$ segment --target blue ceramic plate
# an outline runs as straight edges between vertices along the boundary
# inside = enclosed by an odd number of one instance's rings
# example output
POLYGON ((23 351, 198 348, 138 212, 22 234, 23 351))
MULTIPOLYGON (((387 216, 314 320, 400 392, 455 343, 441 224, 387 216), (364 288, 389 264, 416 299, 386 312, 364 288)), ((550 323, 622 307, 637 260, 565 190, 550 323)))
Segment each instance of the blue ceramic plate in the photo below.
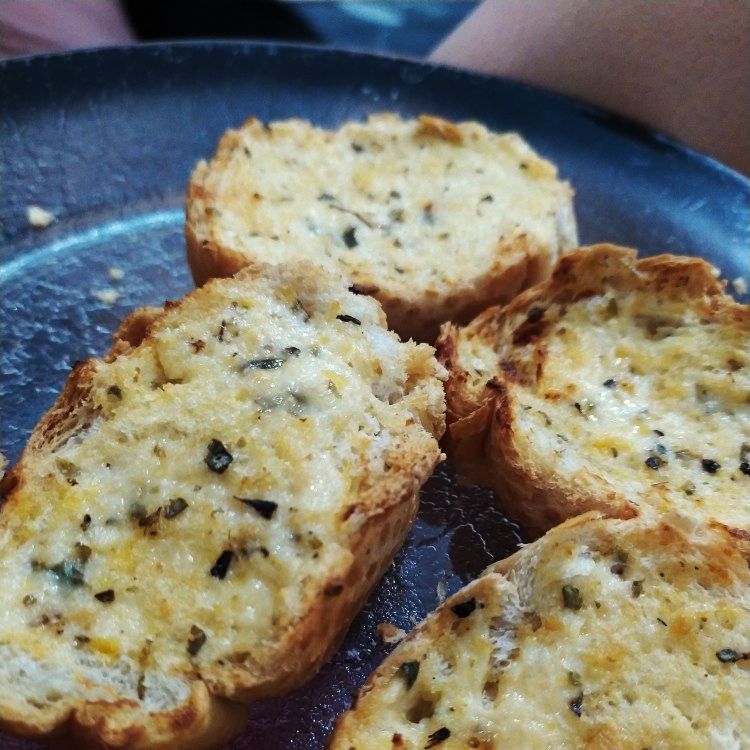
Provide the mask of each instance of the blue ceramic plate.
MULTIPOLYGON (((118 321, 136 306, 179 297, 193 286, 184 259, 182 232, 184 188, 196 160, 211 154, 220 135, 252 114, 264 120, 298 116, 326 127, 388 109, 409 117, 426 111, 454 119, 476 119, 497 130, 517 130, 573 183, 582 243, 607 240, 636 247, 644 254, 666 251, 702 255, 716 264, 727 278, 750 277, 750 187, 747 180, 713 161, 605 113, 521 84, 402 60, 313 48, 233 43, 191 43, 89 51, 0 63, 0 101, 2 105, 2 263, 0 267, 2 449, 14 461, 35 423, 53 401, 74 361, 104 353, 118 321), (38 205, 53 212, 58 219, 46 229, 31 229, 26 218, 27 205, 38 205), (125 272, 121 279, 109 278, 112 266, 125 272)), ((419 518, 407 544, 355 622, 342 648, 308 687, 285 699, 257 704, 245 734, 231 749, 321 748, 335 717, 350 704, 351 695, 390 648, 378 642, 376 624, 389 621, 407 630, 437 604, 440 594, 452 592, 491 562, 516 550, 519 529, 492 506, 487 491, 457 487, 449 467, 443 466, 425 488, 419 518)), ((31 748, 33 744, 0 737, 1 748, 31 748)))

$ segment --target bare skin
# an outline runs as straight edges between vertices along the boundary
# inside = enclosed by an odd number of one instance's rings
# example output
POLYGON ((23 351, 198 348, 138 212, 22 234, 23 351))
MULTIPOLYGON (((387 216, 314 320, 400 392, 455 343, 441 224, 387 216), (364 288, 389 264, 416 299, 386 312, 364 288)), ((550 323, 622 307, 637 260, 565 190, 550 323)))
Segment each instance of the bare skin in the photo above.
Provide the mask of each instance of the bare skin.
POLYGON ((746 174, 750 174, 750 3, 744 0, 606 0, 487 0, 431 54, 432 61, 501 75, 531 83, 592 103, 662 131, 746 174))

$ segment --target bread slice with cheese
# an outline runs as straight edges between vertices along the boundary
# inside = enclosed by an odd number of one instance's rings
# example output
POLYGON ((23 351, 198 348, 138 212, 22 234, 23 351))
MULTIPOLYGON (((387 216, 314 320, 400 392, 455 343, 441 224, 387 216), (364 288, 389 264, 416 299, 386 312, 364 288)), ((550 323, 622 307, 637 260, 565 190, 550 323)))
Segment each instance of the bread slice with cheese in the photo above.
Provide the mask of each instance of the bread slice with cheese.
POLYGON ((443 320, 466 322, 491 303, 511 299, 518 291, 546 276, 559 255, 577 244, 570 185, 559 180, 554 165, 538 156, 517 134, 497 134, 474 122, 456 124, 431 116, 406 121, 393 114, 379 114, 363 122, 348 122, 336 131, 327 131, 296 119, 266 125, 253 118, 223 136, 212 161, 198 163, 189 185, 186 213, 187 258, 196 281, 232 274, 251 261, 281 262, 302 256, 344 274, 356 290, 374 295, 384 307, 390 327, 406 338, 433 341, 443 320))
POLYGON ((666 255, 637 260, 634 250, 600 244, 563 257, 549 280, 529 290, 507 306, 490 308, 465 327, 446 325, 438 342, 439 356, 450 371, 447 393, 449 432, 448 450, 464 474, 492 486, 509 514, 534 533, 544 531, 563 519, 594 508, 618 517, 675 510, 703 520, 715 519, 744 533, 750 532, 750 308, 727 296, 714 268, 701 259, 666 255))
POLYGON ((407 637, 375 672, 360 693, 354 708, 339 720, 330 750, 506 750, 641 750, 648 748, 692 750, 742 750, 750 745, 750 543, 734 539, 725 529, 672 519, 649 525, 640 520, 597 519, 592 514, 569 521, 500 563, 446 601, 407 637))
POLYGON ((106 358, 77 364, 58 402, 37 426, 22 457, 4 483, 5 495, 0 521, 0 728, 17 734, 65 740, 74 748, 195 749, 218 747, 242 726, 248 711, 238 703, 284 694, 311 677, 340 641, 351 620, 405 538, 416 511, 418 489, 441 457, 436 439, 444 429, 443 371, 429 346, 402 342, 385 328, 385 317, 375 299, 350 293, 340 279, 306 264, 245 269, 233 278, 214 281, 176 303, 139 311, 124 322, 113 350, 106 358))

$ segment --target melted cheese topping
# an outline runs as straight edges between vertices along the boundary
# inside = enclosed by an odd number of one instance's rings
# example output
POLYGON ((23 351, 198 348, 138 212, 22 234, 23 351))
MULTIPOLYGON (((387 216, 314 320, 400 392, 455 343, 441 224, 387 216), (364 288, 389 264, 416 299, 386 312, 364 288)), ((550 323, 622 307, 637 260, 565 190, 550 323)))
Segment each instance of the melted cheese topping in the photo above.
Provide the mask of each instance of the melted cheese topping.
POLYGON ((361 484, 389 480, 396 471, 387 460, 411 440, 432 441, 428 433, 440 419, 442 395, 432 348, 403 343, 384 329, 378 304, 327 282, 312 291, 296 278, 280 282, 227 280, 192 294, 177 309, 168 310, 142 345, 110 363, 95 361, 89 425, 25 466, 24 482, 2 513, 0 572, 0 651, 11 649, 75 672, 79 684, 64 689, 73 693, 89 680, 95 682, 102 664, 125 663, 162 673, 199 669, 240 651, 254 664, 319 594, 328 577, 345 572, 352 558, 343 511, 360 497, 361 484))
POLYGON ((534 241, 550 266, 560 252, 576 244, 570 186, 558 180, 555 167, 541 158, 516 134, 496 135, 474 122, 455 126, 446 122, 437 128, 383 114, 363 123, 348 123, 336 132, 323 131, 297 120, 275 123, 268 128, 253 120, 224 141, 203 183, 211 196, 205 205, 196 197, 193 204, 206 212, 214 242, 272 263, 283 261, 303 249, 319 261, 364 284, 386 285, 393 296, 410 299, 416 290, 433 289, 450 292, 476 278, 483 278, 498 261, 498 247, 502 245, 508 267, 525 259, 524 237, 534 241))
POLYGON ((419 667, 417 676, 410 688, 403 667, 385 675, 345 719, 333 748, 352 750, 389 747, 416 750, 438 746, 445 750, 461 748, 545 750, 739 749, 750 745, 750 582, 746 562, 723 538, 719 545, 665 538, 661 529, 592 538, 580 527, 534 544, 534 569, 508 581, 495 574, 487 575, 452 598, 427 626, 429 634, 414 645, 404 642, 397 653, 419 667), (472 613, 460 617, 450 608, 468 600, 475 604, 472 613), (718 658, 726 649, 745 658, 734 661, 718 658))
MULTIPOLYGON (((607 292, 563 307, 554 304, 543 312, 541 338, 513 347, 508 343, 515 333, 504 330, 502 344, 488 337, 461 335, 458 357, 469 372, 475 392, 482 388, 500 360, 515 367, 520 385, 514 391, 515 440, 538 465, 548 465, 567 482, 574 483, 581 469, 622 490, 630 502, 644 503, 661 511, 677 508, 703 519, 715 518, 738 528, 750 528, 750 331, 745 327, 706 319, 681 302, 643 294, 615 295, 607 292)), ((516 332, 523 319, 514 322, 516 332)))

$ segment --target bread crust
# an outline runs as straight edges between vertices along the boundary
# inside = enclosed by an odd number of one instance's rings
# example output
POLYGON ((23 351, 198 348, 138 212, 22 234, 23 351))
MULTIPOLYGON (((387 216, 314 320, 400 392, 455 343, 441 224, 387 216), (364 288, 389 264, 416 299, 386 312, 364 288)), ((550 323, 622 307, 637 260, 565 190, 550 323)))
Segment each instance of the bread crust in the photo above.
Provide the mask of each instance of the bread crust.
MULTIPOLYGON (((341 565, 324 580, 313 582, 305 593, 307 608, 267 649, 263 663, 249 663, 240 653, 235 660, 230 654, 224 667, 209 666, 200 673, 186 674, 191 686, 187 699, 174 709, 146 713, 134 700, 112 702, 82 698, 63 701, 33 710, 23 701, 15 704, 13 694, 0 695, 0 729, 16 735, 40 739, 60 748, 126 748, 130 750, 164 750, 177 747, 187 750, 208 750, 221 747, 241 731, 249 715, 248 703, 258 699, 283 696, 309 680, 338 647, 353 619, 403 543, 417 513, 419 488, 442 458, 436 439, 426 433, 392 460, 390 479, 363 486, 356 503, 347 508, 341 520, 346 538, 341 541, 348 553, 341 565)), ((33 471, 35 455, 87 425, 93 416, 89 400, 97 360, 76 363, 59 398, 36 426, 16 466, 3 478, 0 512, 6 513, 18 497, 28 472, 33 471)), ((103 361, 111 362, 147 341, 166 308, 139 308, 122 322, 103 361)), ((248 280, 285 271, 281 267, 251 266, 241 271, 237 278, 248 280)), ((438 438, 445 428, 443 414, 431 414, 430 427, 438 438)), ((300 277, 313 278, 319 270, 303 266, 300 277)), ((210 293, 211 285, 223 283, 216 279, 197 293, 210 293)), ((180 306, 184 301, 166 303, 167 310, 180 306)))
POLYGON ((567 306, 600 293, 605 287, 617 294, 632 292, 678 300, 697 310, 704 320, 750 333, 750 306, 740 304, 724 293, 724 283, 717 279, 716 270, 701 258, 663 255, 637 260, 635 250, 604 244, 573 251, 559 261, 550 279, 524 292, 506 306, 497 305, 484 311, 465 328, 445 323, 436 343, 438 358, 450 372, 446 388, 448 429, 443 446, 460 473, 475 482, 493 487, 506 513, 520 522, 532 538, 566 519, 594 509, 617 518, 630 518, 648 510, 631 489, 591 466, 584 466, 572 478, 557 471, 554 460, 543 461, 531 453, 521 438, 517 419, 519 400, 533 383, 534 373, 519 371, 508 353, 518 343, 536 347, 527 361, 536 357, 537 377, 546 365, 545 320, 532 321, 534 310, 544 310, 553 305, 567 306), (459 355, 460 344, 476 337, 495 349, 499 360, 479 384, 459 355))
MULTIPOLYGON (((497 238, 491 252, 494 260, 489 267, 453 280, 450 286, 395 283, 365 261, 355 269, 351 280, 378 299, 386 312, 389 324, 404 340, 433 341, 443 320, 466 323, 489 304, 509 301, 521 290, 547 277, 558 256, 576 245, 577 230, 572 205, 573 192, 568 183, 558 183, 559 193, 555 206, 556 236, 552 244, 541 240, 522 227, 511 235, 497 238)), ((297 131, 315 147, 317 134, 330 135, 301 120, 292 120, 265 126, 251 117, 240 130, 227 132, 219 142, 215 157, 210 163, 200 162, 194 170, 187 190, 185 235, 187 260, 197 286, 210 278, 232 275, 245 265, 256 259, 251 241, 243 250, 219 239, 215 217, 221 209, 221 202, 212 186, 219 174, 228 169, 233 153, 242 147, 246 139, 272 139, 276 126, 297 131)), ((458 148, 479 138, 497 137, 475 123, 452 123, 434 116, 422 115, 412 127, 412 137, 425 142, 449 142, 458 148)), ((509 141, 523 160, 544 175, 544 179, 555 179, 556 171, 552 165, 539 157, 514 134, 509 141)), ((386 113, 371 116, 363 127, 374 132, 400 132, 402 121, 396 115, 386 113)), ((346 132, 351 123, 343 126, 341 132, 346 132)), ((247 185, 248 196, 253 188, 247 185)))

